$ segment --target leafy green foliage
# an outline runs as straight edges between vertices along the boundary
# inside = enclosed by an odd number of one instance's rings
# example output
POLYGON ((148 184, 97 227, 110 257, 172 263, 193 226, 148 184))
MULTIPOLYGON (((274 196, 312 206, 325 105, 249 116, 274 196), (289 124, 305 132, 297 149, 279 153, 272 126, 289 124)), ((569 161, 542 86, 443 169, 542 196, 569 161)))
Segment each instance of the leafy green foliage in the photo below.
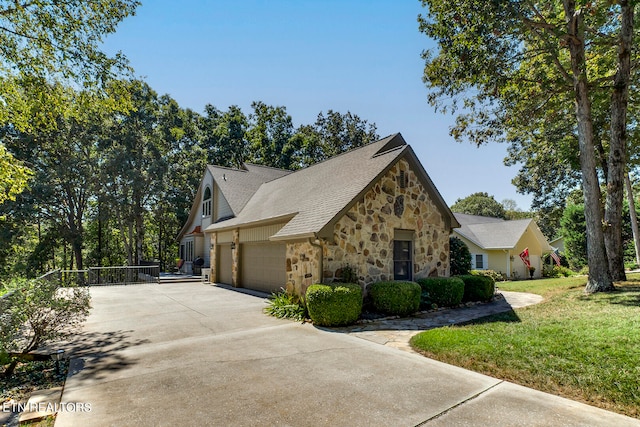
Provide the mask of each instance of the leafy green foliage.
POLYGON ((504 207, 500 203, 496 201, 494 197, 485 192, 477 192, 463 199, 458 199, 451 207, 452 212, 505 219, 506 217, 506 213, 504 207))
POLYGON ((579 205, 569 204, 565 209, 561 220, 562 234, 565 246, 565 254, 570 268, 576 271, 587 265, 587 243, 585 231, 586 227, 584 213, 584 205, 579 205))
POLYGON ((362 290, 360 286, 356 284, 341 283, 329 285, 317 284, 312 285, 307 289, 306 296, 306 300, 309 316, 316 325, 321 326, 340 326, 352 324, 358 319, 362 310, 362 290))
POLYGON ((464 283, 460 278, 454 277, 444 278, 446 277, 435 277, 433 278, 427 278, 417 279, 416 281, 422 289, 423 293, 427 293, 430 302, 435 304, 440 307, 450 307, 455 306, 461 303, 464 293, 464 283))
POLYGON ((264 308, 264 312, 269 315, 274 317, 290 319, 298 321, 304 321, 307 317, 307 311, 304 299, 296 295, 283 290, 282 292, 272 294, 268 301, 268 306, 264 308))
POLYGON ((468 274, 479 276, 486 276, 491 278, 494 282, 506 280, 506 275, 503 274, 494 270, 471 270, 468 274))
POLYGON ((340 269, 340 272, 338 279, 339 281, 345 283, 358 283, 358 275, 355 269, 351 265, 347 264, 340 269))
MULTIPOLYGON (((24 354, 37 349, 47 343, 68 337, 78 329, 88 315, 90 307, 90 295, 87 288, 77 287, 62 288, 55 281, 32 279, 33 280, 17 279, 7 286, 11 291, 0 300, 0 353, 5 355, 24 354)), ((13 360, 6 372, 9 377, 17 361, 16 356, 10 356, 13 360)))
MULTIPOLYGON (((33 174, 29 169, 15 159, 7 150, 4 144, 0 142, 0 205, 8 200, 15 200, 17 194, 21 193, 27 185, 29 179, 33 174)), ((0 220, 5 219, 0 216, 0 220)))
POLYGON ((460 239, 456 237, 450 237, 449 241, 450 249, 450 273, 452 276, 457 275, 468 274, 471 269, 471 254, 466 244, 460 239))
POLYGON ((374 309, 382 313, 403 316, 409 315, 419 310, 422 289, 418 283, 405 281, 393 281, 389 282, 377 282, 369 286, 368 290, 374 309))
POLYGON ((464 302, 489 301, 493 296, 495 292, 495 283, 492 277, 476 275, 464 275, 458 277, 464 281, 464 293, 462 301, 464 302))

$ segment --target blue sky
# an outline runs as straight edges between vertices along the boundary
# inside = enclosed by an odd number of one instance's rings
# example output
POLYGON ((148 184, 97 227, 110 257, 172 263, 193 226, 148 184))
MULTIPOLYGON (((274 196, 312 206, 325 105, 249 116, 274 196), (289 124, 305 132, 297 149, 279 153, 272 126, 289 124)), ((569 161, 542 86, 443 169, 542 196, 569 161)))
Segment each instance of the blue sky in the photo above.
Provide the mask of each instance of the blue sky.
POLYGON ((502 165, 507 146, 495 143, 479 148, 467 143, 456 143, 448 133, 454 117, 436 113, 427 101, 427 91, 421 79, 424 64, 420 56, 423 49, 434 47, 433 43, 418 31, 417 16, 423 11, 419 0, 211 0, 146 0, 136 14, 121 23, 116 33, 105 40, 105 50, 110 53, 121 51, 128 57, 138 76, 145 79, 159 94, 169 94, 183 107, 202 112, 207 103, 225 111, 230 105, 238 105, 248 115, 253 100, 286 107, 296 126, 314 122, 318 113, 331 109, 344 113, 349 111, 377 125, 378 133, 383 137, 399 131, 412 147, 448 204, 479 191, 487 192, 498 200, 513 199, 522 210, 529 210, 531 197, 517 194, 511 180, 518 170, 502 165))

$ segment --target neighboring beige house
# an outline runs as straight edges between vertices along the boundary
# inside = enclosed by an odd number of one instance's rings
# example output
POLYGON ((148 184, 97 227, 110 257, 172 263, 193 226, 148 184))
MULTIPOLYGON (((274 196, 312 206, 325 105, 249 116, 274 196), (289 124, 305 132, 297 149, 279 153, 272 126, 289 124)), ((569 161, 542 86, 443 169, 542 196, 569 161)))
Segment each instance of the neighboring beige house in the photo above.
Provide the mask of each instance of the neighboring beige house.
POLYGON ((542 257, 553 250, 533 219, 511 220, 455 213, 455 217, 461 226, 460 228, 453 230, 452 236, 460 238, 468 247, 471 253, 471 259, 472 269, 483 270, 493 270, 504 274, 509 278, 521 279, 529 277, 529 273, 519 254, 528 247, 531 266, 535 268, 534 277, 539 278, 542 273, 542 257))
POLYGON ((322 282, 326 283, 340 278, 343 268, 349 265, 358 275, 360 283, 365 286, 380 280, 411 279, 428 276, 447 276, 449 272, 449 236, 453 228, 459 225, 411 148, 399 133, 293 173, 247 164, 241 169, 228 169, 209 166, 196 197, 189 220, 178 235, 187 260, 190 242, 194 241, 195 255, 200 250, 206 252, 211 281, 270 292, 286 287, 302 294, 310 284, 322 282), (205 197, 206 187, 210 188, 211 206, 207 206, 205 197))

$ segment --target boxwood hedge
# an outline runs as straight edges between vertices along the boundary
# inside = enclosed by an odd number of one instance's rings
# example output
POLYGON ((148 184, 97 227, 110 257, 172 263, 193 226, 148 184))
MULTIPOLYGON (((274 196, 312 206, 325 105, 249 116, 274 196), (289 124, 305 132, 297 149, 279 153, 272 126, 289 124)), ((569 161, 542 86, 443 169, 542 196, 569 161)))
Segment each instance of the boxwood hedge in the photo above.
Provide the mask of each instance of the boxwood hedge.
POLYGON ((423 294, 427 297, 429 302, 435 304, 440 307, 451 307, 460 304, 463 298, 465 285, 462 279, 455 277, 432 277, 415 280, 421 286, 423 294))
POLYGON ((421 287, 416 282, 400 281, 392 281, 388 282, 378 282, 369 286, 369 293, 374 309, 379 312, 394 315, 405 316, 414 313, 419 310, 420 305, 421 287))
POLYGON ((463 275, 458 277, 464 281, 464 289, 463 302, 478 301, 489 301, 493 296, 495 292, 495 283, 492 277, 475 275, 463 275))
POLYGON ((340 326, 352 324, 357 320, 361 313, 363 300, 361 287, 357 284, 341 283, 327 285, 321 284, 314 284, 309 287, 306 292, 306 303, 309 316, 315 325, 322 326, 340 326))

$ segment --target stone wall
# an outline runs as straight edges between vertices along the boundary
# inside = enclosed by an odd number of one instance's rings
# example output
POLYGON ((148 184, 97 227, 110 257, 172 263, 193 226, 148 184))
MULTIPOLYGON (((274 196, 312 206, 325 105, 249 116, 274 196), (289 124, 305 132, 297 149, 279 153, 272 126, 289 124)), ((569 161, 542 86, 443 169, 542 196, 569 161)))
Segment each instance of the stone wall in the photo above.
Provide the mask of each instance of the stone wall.
POLYGON ((320 248, 306 241, 302 242, 288 243, 286 251, 286 266, 287 290, 302 295, 306 293, 306 290, 311 284, 319 282, 320 260, 320 248))
POLYGON ((361 283, 365 287, 374 282, 393 279, 393 250, 394 230, 414 230, 413 259, 413 272, 414 278, 449 275, 449 232, 442 214, 430 198, 427 192, 405 160, 400 160, 378 183, 337 222, 334 228, 334 241, 326 243, 324 252, 325 258, 323 264, 325 282, 330 282, 341 276, 341 271, 347 264, 353 268, 358 275, 361 283), (404 175, 404 186, 398 181, 404 175))

